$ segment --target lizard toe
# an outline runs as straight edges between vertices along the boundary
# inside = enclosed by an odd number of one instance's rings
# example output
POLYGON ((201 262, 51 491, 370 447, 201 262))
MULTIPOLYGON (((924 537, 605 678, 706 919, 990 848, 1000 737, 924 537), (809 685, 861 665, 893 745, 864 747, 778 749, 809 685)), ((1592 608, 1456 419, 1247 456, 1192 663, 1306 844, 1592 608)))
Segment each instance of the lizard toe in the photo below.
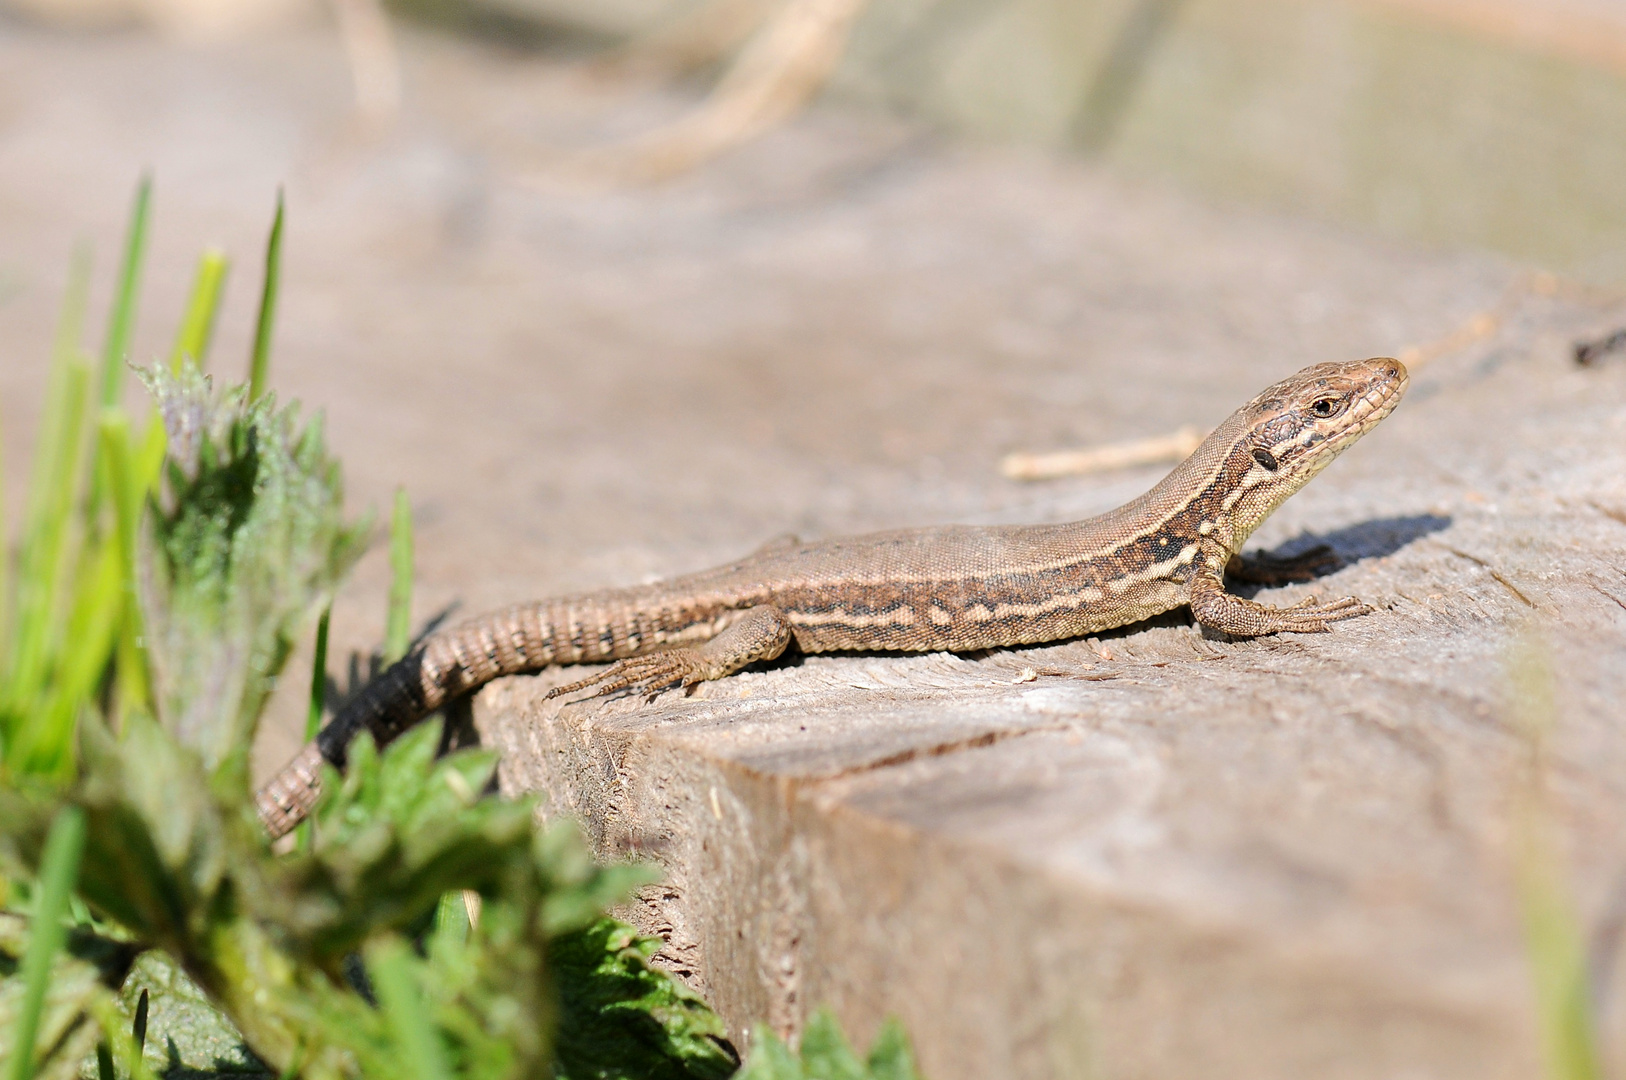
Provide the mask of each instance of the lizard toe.
POLYGON ((544 697, 550 699, 589 689, 595 689, 593 696, 604 697, 628 690, 653 694, 678 684, 689 685, 705 677, 698 670, 693 658, 680 651, 674 650, 620 660, 585 678, 550 689, 544 697))

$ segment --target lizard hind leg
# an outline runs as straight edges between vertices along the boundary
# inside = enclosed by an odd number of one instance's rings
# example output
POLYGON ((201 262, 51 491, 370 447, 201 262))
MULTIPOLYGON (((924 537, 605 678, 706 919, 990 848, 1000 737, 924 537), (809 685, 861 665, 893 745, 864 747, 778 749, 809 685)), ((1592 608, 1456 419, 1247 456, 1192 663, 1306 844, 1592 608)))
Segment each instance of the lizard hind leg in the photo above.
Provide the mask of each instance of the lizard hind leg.
POLYGON ((583 679, 550 689, 545 697, 549 699, 596 686, 595 696, 605 696, 627 690, 653 694, 674 686, 690 687, 700 682, 723 678, 755 662, 780 656, 792 638, 790 623, 777 608, 765 605, 750 608, 711 640, 695 645, 679 646, 623 659, 583 679))

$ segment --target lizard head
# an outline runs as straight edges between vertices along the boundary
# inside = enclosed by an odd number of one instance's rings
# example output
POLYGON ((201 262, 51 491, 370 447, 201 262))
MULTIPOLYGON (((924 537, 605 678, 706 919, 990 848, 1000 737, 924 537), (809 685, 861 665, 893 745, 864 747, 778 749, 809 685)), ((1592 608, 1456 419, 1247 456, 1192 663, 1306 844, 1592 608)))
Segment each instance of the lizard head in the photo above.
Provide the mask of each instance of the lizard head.
POLYGON ((1336 456, 1394 410, 1408 386, 1409 376, 1403 363, 1390 357, 1313 365, 1268 388, 1241 409, 1242 439, 1236 448, 1252 459, 1233 517, 1239 536, 1245 536, 1283 501, 1327 466, 1336 456))

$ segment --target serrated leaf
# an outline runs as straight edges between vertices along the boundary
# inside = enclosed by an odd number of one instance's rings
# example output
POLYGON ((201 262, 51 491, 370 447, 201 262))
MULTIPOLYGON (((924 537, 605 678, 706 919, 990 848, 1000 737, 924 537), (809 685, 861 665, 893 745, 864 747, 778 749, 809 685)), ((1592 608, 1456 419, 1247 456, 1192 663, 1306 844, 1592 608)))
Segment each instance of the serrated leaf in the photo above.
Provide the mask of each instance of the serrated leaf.
POLYGON ((739 1060, 726 1040, 726 1029, 720 1018, 689 988, 647 963, 662 944, 611 918, 603 917, 583 929, 554 938, 548 947, 561 1007, 556 1070, 558 1080, 723 1080, 736 1072, 739 1060))
POLYGON ((173 373, 163 364, 141 372, 163 416, 171 450, 165 495, 154 508, 147 566, 151 653, 155 670, 160 718, 182 743, 196 749, 212 771, 246 747, 275 679, 304 628, 363 550, 368 529, 342 520, 343 489, 338 464, 326 454, 319 417, 302 424, 297 404, 279 409, 270 394, 251 401, 242 387, 216 395, 207 377, 188 361, 173 373))

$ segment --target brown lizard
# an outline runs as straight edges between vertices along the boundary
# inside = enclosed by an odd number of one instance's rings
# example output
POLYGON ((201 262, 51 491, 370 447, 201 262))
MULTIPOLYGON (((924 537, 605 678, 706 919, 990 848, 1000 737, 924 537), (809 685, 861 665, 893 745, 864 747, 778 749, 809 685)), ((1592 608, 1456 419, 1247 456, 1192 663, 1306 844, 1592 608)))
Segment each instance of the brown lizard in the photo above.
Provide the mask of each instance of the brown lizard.
POLYGON ((548 694, 549 698, 595 687, 599 696, 627 690, 649 693, 721 678, 795 647, 805 653, 860 650, 968 651, 1069 639, 1137 622, 1185 604, 1200 625, 1238 636, 1326 631, 1329 623, 1372 611, 1353 597, 1273 608, 1225 592, 1224 575, 1237 572, 1241 545, 1270 513, 1395 408, 1408 384, 1407 370, 1394 358, 1311 366, 1263 391, 1216 428, 1194 453, 1147 493, 1114 511, 1080 522, 1054 525, 920 528, 810 543, 780 542, 722 567, 651 584, 558 597, 481 616, 431 636, 362 690, 257 796, 258 810, 270 834, 280 837, 302 819, 319 796, 323 761, 342 766, 347 745, 364 728, 382 745, 448 701, 499 677, 559 664, 615 662, 548 694))

